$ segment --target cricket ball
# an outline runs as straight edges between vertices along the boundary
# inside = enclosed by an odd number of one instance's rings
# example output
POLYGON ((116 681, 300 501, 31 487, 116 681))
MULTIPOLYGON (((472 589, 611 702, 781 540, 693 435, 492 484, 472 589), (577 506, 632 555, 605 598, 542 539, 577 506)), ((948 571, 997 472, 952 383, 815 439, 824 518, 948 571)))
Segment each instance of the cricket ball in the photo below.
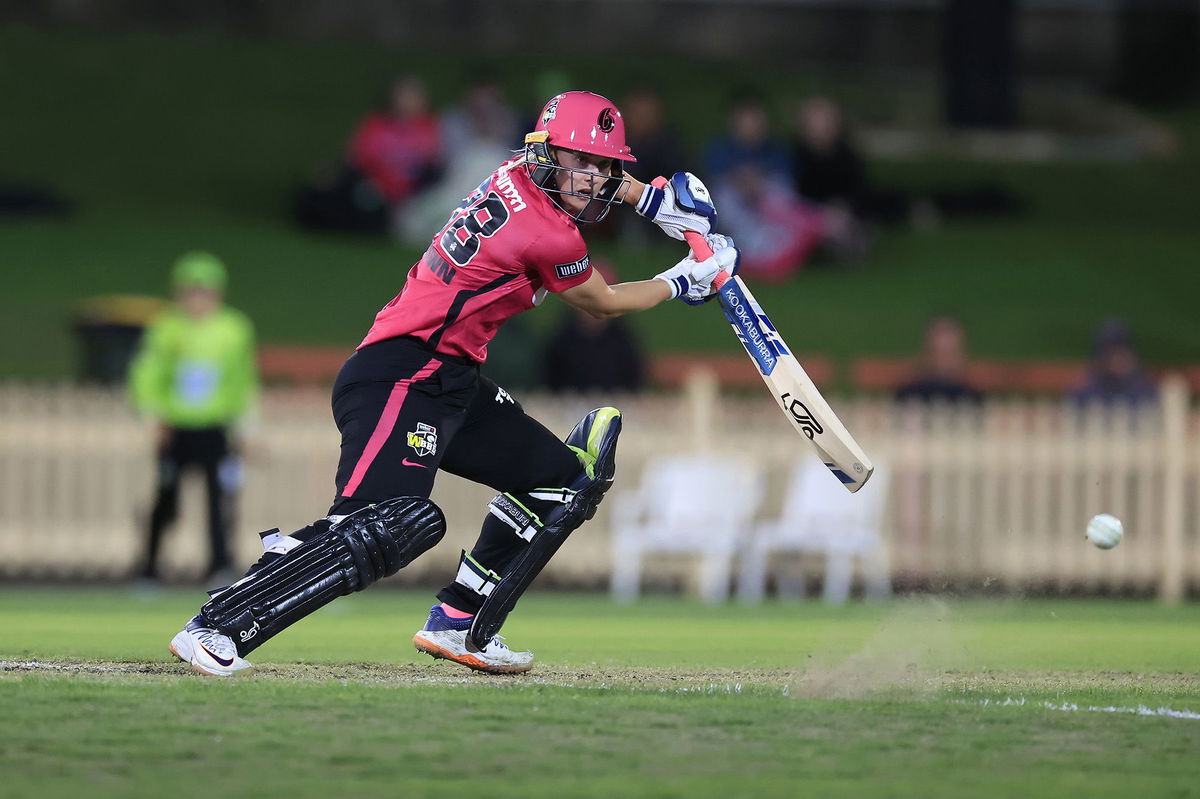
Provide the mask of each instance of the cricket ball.
POLYGON ((1098 514, 1089 521, 1086 530, 1086 538, 1092 542, 1095 546, 1101 549, 1110 549, 1116 546, 1121 540, 1123 536, 1123 526, 1121 521, 1115 516, 1108 514, 1098 514))

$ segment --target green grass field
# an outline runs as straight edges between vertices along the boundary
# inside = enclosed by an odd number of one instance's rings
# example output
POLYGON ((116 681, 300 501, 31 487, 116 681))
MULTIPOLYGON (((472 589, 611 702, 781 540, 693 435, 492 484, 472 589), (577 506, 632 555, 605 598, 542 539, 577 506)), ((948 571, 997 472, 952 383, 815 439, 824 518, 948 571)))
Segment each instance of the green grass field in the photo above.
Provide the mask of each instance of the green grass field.
MULTIPOLYGON (((301 233, 287 222, 290 192, 337 156, 359 116, 373 104, 388 76, 413 68, 429 80, 436 104, 452 103, 472 70, 483 65, 522 109, 537 107, 536 75, 563 61, 532 52, 462 64, 453 53, 398 53, 373 45, 37 29, 0 26, 0 91, 7 119, 0 127, 0 151, 7 155, 0 180, 50 185, 79 204, 71 221, 0 224, 0 259, 6 279, 0 297, 0 339, 38 342, 38 346, 0 351, 0 376, 58 378, 73 374, 75 353, 69 325, 74 304, 82 297, 111 292, 161 294, 169 262, 183 250, 201 247, 220 253, 233 268, 231 302, 251 314, 265 342, 355 345, 380 306, 392 297, 421 248, 301 233)), ((858 269, 812 268, 790 285, 754 289, 796 351, 822 353, 843 361, 858 355, 909 355, 918 349, 923 322, 933 313, 954 313, 965 319, 974 355, 998 358, 1085 358, 1093 326, 1111 314, 1128 318, 1148 362, 1191 363, 1200 347, 1200 317, 1185 286, 1196 270, 1200 235, 1194 219, 1194 188, 1200 180, 1200 112, 1184 110, 1159 117, 1182 141, 1179 157, 1135 164, 1076 162, 1048 164, 983 163, 934 158, 873 163, 880 183, 923 190, 986 181, 1004 186, 1029 204, 1029 213, 1016 219, 951 222, 936 230, 886 233, 858 269)), ((811 70, 696 61, 682 71, 675 62, 649 57, 625 65, 606 58, 571 58, 574 80, 617 98, 652 74, 689 146, 696 148, 722 125, 722 102, 735 86, 758 85, 781 111, 806 92, 831 92, 868 122, 891 122, 921 106, 936 107, 937 82, 917 86, 811 70)), ((636 316, 633 320, 648 350, 738 350, 716 311, 679 306, 636 316)), ((680 256, 668 245, 628 254, 601 240, 592 249, 616 262, 624 280, 652 276, 680 256)), ((536 329, 547 329, 561 309, 552 304, 526 316, 536 329)))
POLYGON ((709 607, 665 597, 619 607, 598 596, 533 593, 505 629, 513 643, 539 654, 536 670, 521 677, 486 677, 416 656, 407 639, 424 618, 428 595, 382 589, 338 601, 255 653, 255 676, 223 681, 200 678, 164 654, 166 642, 199 600, 198 590, 144 595, 129 590, 4 589, 0 595, 0 797, 232 796, 247 797, 412 796, 896 797, 1200 797, 1196 765, 1200 750, 1200 606, 1173 608, 1133 601, 949 601, 915 598, 879 605, 828 608, 815 603, 709 607))

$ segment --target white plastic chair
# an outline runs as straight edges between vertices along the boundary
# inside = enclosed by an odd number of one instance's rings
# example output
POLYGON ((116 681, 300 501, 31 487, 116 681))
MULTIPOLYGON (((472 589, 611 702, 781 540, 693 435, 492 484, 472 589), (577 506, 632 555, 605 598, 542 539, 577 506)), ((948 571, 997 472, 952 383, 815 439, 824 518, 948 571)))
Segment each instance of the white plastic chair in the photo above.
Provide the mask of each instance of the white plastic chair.
POLYGON ((698 593, 705 601, 716 602, 728 597, 736 551, 744 541, 763 494, 765 474, 761 466, 738 458, 695 455, 659 457, 646 464, 641 485, 636 490, 613 496, 613 570, 610 588, 615 599, 628 602, 639 595, 644 556, 651 554, 694 554, 700 556, 698 593))
MULTIPOLYGON (((866 485, 854 494, 845 491, 818 459, 807 458, 793 469, 780 518, 757 525, 742 554, 738 588, 739 599, 749 603, 760 602, 764 597, 771 555, 780 552, 825 555, 823 599, 830 604, 841 604, 849 597, 855 557, 860 561, 866 593, 869 598, 886 598, 892 594, 886 549, 881 532, 885 502, 888 494, 888 472, 879 465, 866 485)), ((781 593, 805 594, 803 576, 796 576, 789 580, 779 579, 781 593)))

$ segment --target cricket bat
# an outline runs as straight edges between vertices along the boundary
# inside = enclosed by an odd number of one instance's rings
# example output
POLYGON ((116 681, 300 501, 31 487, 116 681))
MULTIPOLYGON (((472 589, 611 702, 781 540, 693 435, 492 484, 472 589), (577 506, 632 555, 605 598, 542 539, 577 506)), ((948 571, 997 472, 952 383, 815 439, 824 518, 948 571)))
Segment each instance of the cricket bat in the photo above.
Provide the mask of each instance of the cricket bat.
MULTIPOLYGON (((794 356, 741 278, 722 271, 713 282, 717 290, 717 298, 728 321, 793 427, 813 444, 825 465, 850 492, 857 492, 871 476, 874 468, 870 460, 839 419, 794 356)), ((702 260, 712 256, 712 251, 701 234, 690 231, 684 235, 696 258, 702 260)))

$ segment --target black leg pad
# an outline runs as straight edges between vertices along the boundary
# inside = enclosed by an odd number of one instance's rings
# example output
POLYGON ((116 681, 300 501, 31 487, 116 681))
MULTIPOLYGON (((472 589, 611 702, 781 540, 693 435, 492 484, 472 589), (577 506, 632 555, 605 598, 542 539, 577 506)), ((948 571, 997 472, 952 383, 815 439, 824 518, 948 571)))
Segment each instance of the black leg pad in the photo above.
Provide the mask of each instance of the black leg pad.
POLYGON ((392 575, 441 541, 446 529, 444 514, 433 502, 421 497, 399 497, 365 508, 332 524, 329 529, 215 595, 201 608, 201 614, 210 626, 233 639, 242 657, 286 628, 340 596, 365 589, 378 580, 392 575))
POLYGON ((500 629, 522 595, 574 530, 593 517, 603 497, 614 481, 616 465, 616 446, 622 426, 621 416, 615 408, 601 408, 590 412, 567 437, 566 443, 576 449, 589 452, 595 459, 590 469, 579 475, 569 488, 570 498, 551 513, 522 550, 509 564, 502 577, 485 599, 472 624, 467 642, 482 651, 500 629))

